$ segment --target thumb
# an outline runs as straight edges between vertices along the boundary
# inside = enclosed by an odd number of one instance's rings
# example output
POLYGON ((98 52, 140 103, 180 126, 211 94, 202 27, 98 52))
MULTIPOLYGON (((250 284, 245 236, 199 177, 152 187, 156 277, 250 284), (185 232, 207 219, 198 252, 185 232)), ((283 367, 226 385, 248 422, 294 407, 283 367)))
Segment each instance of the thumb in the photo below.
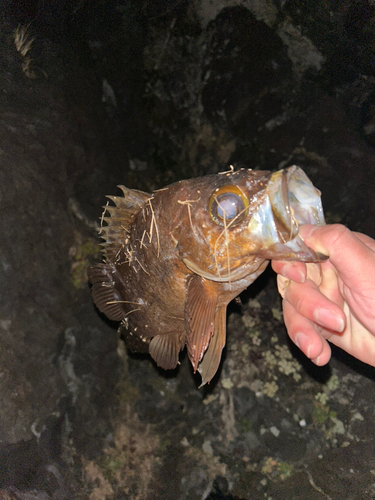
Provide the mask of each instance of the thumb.
POLYGON ((366 282, 374 286, 375 280, 375 252, 350 230, 344 226, 339 224, 319 226, 304 225, 300 227, 300 234, 304 240, 305 244, 315 251, 327 255, 339 274, 341 278, 348 286, 357 288, 365 286, 366 282))

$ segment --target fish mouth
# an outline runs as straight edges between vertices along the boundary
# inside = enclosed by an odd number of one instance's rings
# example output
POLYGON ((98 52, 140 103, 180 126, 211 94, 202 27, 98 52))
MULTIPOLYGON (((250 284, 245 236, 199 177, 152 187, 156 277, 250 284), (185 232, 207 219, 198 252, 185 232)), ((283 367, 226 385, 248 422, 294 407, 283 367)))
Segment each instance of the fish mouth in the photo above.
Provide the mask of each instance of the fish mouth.
POLYGON ((250 219, 247 230, 252 241, 257 240, 262 248, 257 254, 267 259, 296 260, 307 262, 318 262, 326 260, 327 256, 315 252, 305 245, 299 233, 299 226, 303 224, 324 225, 325 221, 320 195, 320 191, 316 189, 302 169, 296 166, 292 166, 276 172, 271 175, 265 193, 264 200, 250 219))

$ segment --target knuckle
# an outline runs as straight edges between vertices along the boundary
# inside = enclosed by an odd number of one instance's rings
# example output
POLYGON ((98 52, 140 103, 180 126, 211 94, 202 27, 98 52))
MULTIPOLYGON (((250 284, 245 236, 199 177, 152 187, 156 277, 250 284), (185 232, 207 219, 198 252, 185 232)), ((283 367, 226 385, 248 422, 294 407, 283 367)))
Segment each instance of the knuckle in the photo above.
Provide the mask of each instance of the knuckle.
POLYGON ((330 246, 335 246, 333 247, 341 246, 347 239, 350 235, 350 230, 343 225, 341 224, 334 224, 330 226, 329 231, 329 240, 330 246))

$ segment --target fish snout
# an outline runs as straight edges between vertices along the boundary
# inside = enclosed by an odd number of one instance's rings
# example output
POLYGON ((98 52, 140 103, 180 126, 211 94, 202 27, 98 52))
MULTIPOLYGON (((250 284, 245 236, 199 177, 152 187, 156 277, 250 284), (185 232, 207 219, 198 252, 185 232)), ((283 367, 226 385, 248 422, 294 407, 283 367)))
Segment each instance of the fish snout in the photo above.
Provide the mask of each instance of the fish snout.
POLYGON ((292 166, 272 174, 266 188, 263 201, 251 218, 249 224, 250 238, 258 240, 261 247, 261 255, 268 259, 297 260, 307 262, 317 262, 327 259, 324 255, 318 254, 306 246, 299 234, 299 226, 303 224, 324 225, 325 221, 321 200, 321 193, 312 183, 302 169, 297 166, 292 166))

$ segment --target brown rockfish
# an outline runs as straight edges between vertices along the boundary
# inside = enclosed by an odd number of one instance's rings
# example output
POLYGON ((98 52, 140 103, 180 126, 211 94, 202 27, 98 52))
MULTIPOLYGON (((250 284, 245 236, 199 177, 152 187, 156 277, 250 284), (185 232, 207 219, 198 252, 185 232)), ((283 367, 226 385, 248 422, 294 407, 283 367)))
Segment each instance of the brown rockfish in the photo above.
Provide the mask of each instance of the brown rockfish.
POLYGON ((202 385, 210 381, 217 371, 226 338, 226 310, 228 303, 250 285, 265 269, 270 259, 298 260, 306 262, 317 262, 322 258, 306 246, 298 234, 299 223, 324 224, 324 217, 319 192, 300 168, 293 166, 275 173, 243 169, 178 182, 150 194, 120 186, 123 196, 108 196, 115 205, 105 207, 103 218, 106 224, 102 230, 105 263, 88 268, 94 303, 109 319, 121 321, 119 330, 128 348, 135 351, 149 352, 158 365, 165 369, 174 369, 178 363, 179 353, 186 345, 189 359, 202 378, 202 385))

